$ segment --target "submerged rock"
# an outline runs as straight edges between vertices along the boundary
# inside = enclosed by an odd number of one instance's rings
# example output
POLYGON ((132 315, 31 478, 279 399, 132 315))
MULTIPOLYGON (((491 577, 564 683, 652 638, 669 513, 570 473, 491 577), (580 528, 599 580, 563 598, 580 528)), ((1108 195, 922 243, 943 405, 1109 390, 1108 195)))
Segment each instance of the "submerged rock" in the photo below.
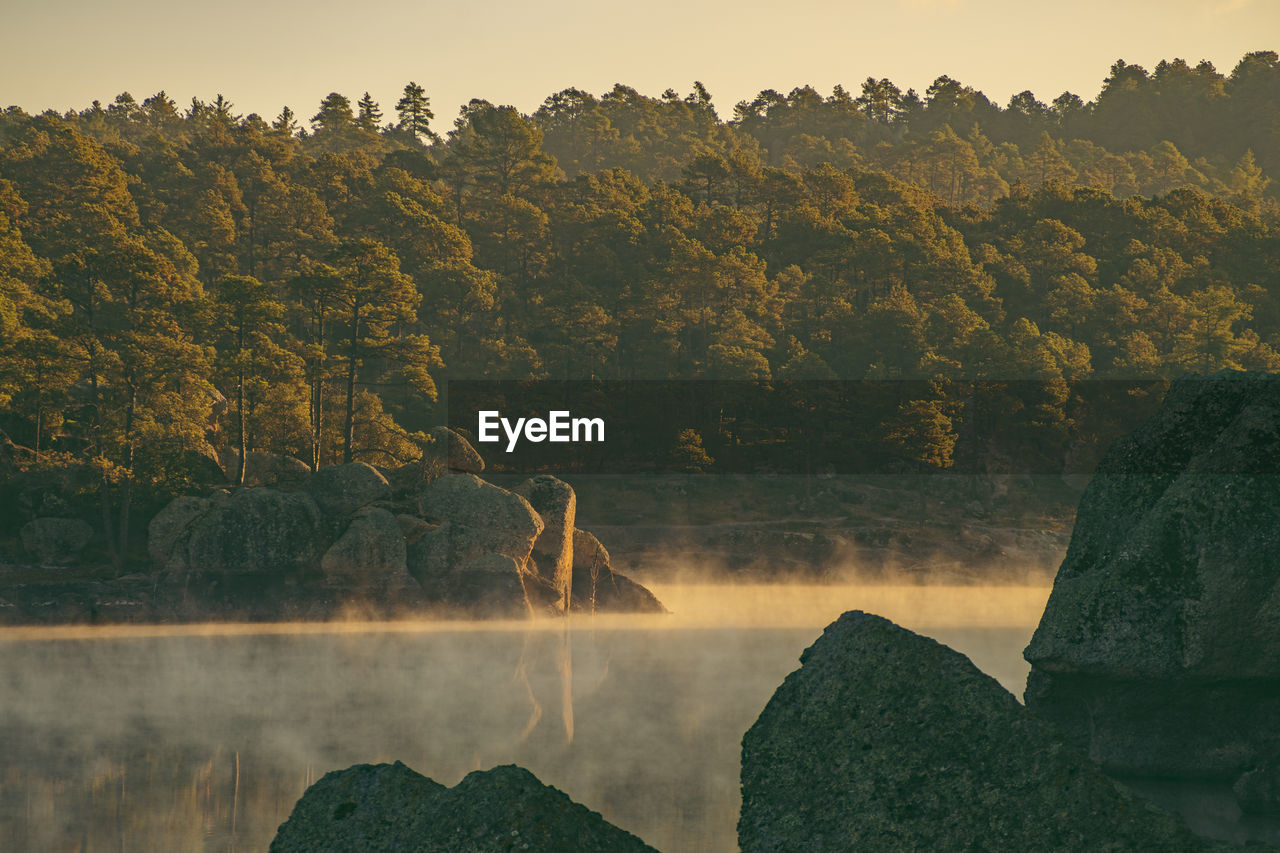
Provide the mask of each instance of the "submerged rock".
POLYGON ((1053 723, 1111 773, 1235 785, 1241 807, 1256 811, 1280 811, 1280 789, 1269 782, 1280 762, 1280 530, 1280 377, 1268 374, 1227 373, 1176 381, 1153 418, 1107 450, 1081 500, 1073 535, 1044 614, 1024 657, 1033 665, 1026 692, 1028 707, 1053 723))
POLYGON ((802 666, 787 677, 743 739, 741 779, 743 797, 738 839, 742 851, 901 851, 942 850, 1176 851, 1205 849, 1178 820, 1113 784, 1075 747, 1062 742, 1052 728, 1029 713, 1015 698, 961 654, 876 616, 856 611, 841 615, 801 657, 802 666))
POLYGON ((359 766, 328 773, 306 791, 270 845, 270 853, 321 853, 356 850, 383 853, 408 853, 415 851, 467 851, 471 853, 524 850, 564 853, 627 853, 653 850, 636 837, 606 822, 601 815, 576 803, 559 790, 542 784, 534 775, 514 764, 471 773, 453 788, 447 788, 399 763, 359 766))

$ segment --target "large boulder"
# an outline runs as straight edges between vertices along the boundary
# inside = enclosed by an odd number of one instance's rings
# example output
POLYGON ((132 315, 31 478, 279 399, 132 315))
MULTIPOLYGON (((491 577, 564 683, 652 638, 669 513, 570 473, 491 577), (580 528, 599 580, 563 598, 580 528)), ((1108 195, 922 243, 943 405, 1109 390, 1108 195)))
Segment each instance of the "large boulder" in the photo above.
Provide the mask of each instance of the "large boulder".
POLYGON ((214 505, 214 500, 192 496, 180 496, 165 506, 149 523, 147 544, 149 556, 158 567, 164 567, 168 562, 174 549, 193 522, 209 511, 214 505))
POLYGON ((404 497, 415 495, 433 481, 450 473, 465 473, 480 474, 484 469, 484 462, 467 439, 447 427, 439 426, 429 431, 430 443, 425 447, 421 458, 394 468, 382 469, 390 484, 395 497, 404 497))
POLYGON ((1032 665, 1026 693, 1027 706, 1053 723, 1111 773, 1236 786, 1242 808, 1280 811, 1280 791, 1263 783, 1280 769, 1280 532, 1280 377, 1266 374, 1228 373, 1176 381, 1153 418, 1107 450, 1081 499, 1072 538, 1041 621, 1024 655, 1032 665))
MULTIPOLYGON (((291 487, 303 485, 309 480, 312 472, 308 465, 294 457, 282 454, 259 451, 249 451, 246 457, 243 486, 272 486, 291 487)), ((227 480, 235 480, 240 452, 234 449, 228 449, 221 456, 221 465, 227 480)))
POLYGON ((524 498, 481 480, 470 473, 443 476, 429 484, 419 495, 420 515, 429 521, 441 524, 440 528, 419 538, 410 559, 410 569, 416 574, 428 574, 447 566, 456 566, 469 559, 489 553, 503 554, 512 558, 524 570, 535 543, 544 526, 542 520, 524 498), (440 562, 434 555, 445 554, 440 562))
POLYGON ((574 610, 584 612, 665 613, 666 609, 649 590, 611 567, 609 553, 597 537, 589 532, 574 528, 573 537, 572 565, 573 565, 571 602, 574 610))
POLYGON ((249 488, 237 490, 194 521, 178 539, 171 552, 168 568, 173 571, 187 571, 197 574, 251 574, 274 575, 306 572, 314 566, 319 554, 321 517, 315 502, 306 494, 282 492, 266 488, 249 488))
POLYGON ((431 851, 466 851, 472 853, 524 850, 570 853, 627 853, 653 850, 636 837, 608 823, 600 815, 570 800, 564 793, 543 784, 529 772, 512 764, 474 772, 449 789, 397 762, 393 764, 359 765, 328 773, 306 791, 270 845, 270 853, 334 853, 357 850, 372 853, 413 853, 431 851))
POLYGON ((67 562, 74 559, 92 540, 94 533, 92 527, 82 520, 65 518, 36 518, 24 525, 19 532, 24 549, 35 556, 43 563, 67 562))
POLYGON ((227 483, 227 476, 221 458, 215 449, 207 442, 203 442, 198 445, 183 452, 180 457, 180 463, 187 473, 195 482, 210 485, 218 485, 227 483))
POLYGON ((572 582, 574 525, 576 517, 576 494, 568 484, 551 475, 538 475, 520 484, 512 491, 525 498, 542 519, 544 528, 534 544, 533 554, 538 574, 563 596, 562 610, 569 606, 572 582))
POLYGON ((742 851, 902 851, 941 850, 1176 851, 1205 849, 1178 820, 1113 784, 1076 747, 1062 743, 1051 727, 1028 712, 1015 698, 958 652, 873 615, 855 611, 841 615, 801 657, 802 666, 787 677, 743 739, 741 776, 742 802, 738 841, 742 851))
POLYGON ((334 587, 384 591, 413 584, 407 573, 406 544, 399 524, 393 514, 382 508, 367 507, 356 512, 344 532, 323 555, 320 565, 327 584, 334 587))
POLYGON ((371 465, 361 462, 321 467, 307 482, 307 489, 324 515, 337 518, 350 516, 360 509, 377 501, 383 501, 391 498, 391 488, 386 478, 371 465))
POLYGON ((453 430, 443 426, 438 426, 427 432, 433 443, 429 454, 441 460, 449 471, 478 474, 484 471, 484 461, 468 440, 453 430))
POLYGON ((511 557, 500 554, 484 554, 465 561, 458 565, 429 576, 423 592, 432 601, 477 617, 519 617, 528 615, 546 604, 545 597, 538 586, 536 577, 522 571, 511 557))

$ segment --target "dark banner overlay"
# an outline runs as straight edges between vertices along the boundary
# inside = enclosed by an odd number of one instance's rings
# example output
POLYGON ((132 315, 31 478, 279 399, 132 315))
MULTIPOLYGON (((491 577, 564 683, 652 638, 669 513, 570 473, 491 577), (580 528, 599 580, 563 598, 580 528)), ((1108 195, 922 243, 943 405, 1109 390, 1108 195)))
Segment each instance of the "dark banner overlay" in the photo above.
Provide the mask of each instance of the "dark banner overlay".
POLYGON ((714 381, 453 381, 446 387, 449 425, 474 441, 490 471, 525 474, 541 472, 594 474, 667 473, 748 474, 990 474, 1081 475, 1091 473, 1108 445, 1146 420, 1169 388, 1166 381, 1089 380, 1075 383, 1026 381, 942 382, 907 380, 773 382, 714 381))

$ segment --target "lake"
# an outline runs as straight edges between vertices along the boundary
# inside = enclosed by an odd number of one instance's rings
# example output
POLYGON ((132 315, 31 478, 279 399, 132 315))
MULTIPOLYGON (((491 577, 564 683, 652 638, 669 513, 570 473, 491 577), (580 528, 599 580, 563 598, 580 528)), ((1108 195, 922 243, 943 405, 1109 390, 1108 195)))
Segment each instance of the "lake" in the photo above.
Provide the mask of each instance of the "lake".
POLYGON ((0 836, 19 851, 263 851, 306 787, 326 772, 356 763, 398 760, 448 786, 472 770, 515 762, 665 853, 736 850, 739 740, 804 650, 839 613, 855 608, 875 612, 960 650, 1019 697, 1028 669, 1020 655, 1043 610, 1049 587, 653 584, 654 593, 674 612, 665 616, 588 616, 530 621, 289 624, 20 628, 0 629, 0 836))

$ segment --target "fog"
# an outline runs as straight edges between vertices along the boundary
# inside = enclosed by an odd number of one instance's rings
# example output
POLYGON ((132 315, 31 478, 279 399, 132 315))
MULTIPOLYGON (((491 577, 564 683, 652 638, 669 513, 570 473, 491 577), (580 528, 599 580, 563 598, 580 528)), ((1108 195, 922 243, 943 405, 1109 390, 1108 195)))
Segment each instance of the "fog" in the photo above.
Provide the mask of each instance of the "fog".
POLYGON ((325 772, 355 763, 398 760, 450 786, 469 771, 514 762, 663 851, 735 850, 740 737, 824 626, 848 608, 867 609, 955 647, 1019 696, 1028 670, 1020 655, 1044 607, 1047 586, 787 585, 735 586, 683 583, 650 586, 673 613, 663 616, 590 616, 526 621, 293 624, 20 628, 0 630, 0 835, 24 850, 264 850, 306 786, 325 772))

